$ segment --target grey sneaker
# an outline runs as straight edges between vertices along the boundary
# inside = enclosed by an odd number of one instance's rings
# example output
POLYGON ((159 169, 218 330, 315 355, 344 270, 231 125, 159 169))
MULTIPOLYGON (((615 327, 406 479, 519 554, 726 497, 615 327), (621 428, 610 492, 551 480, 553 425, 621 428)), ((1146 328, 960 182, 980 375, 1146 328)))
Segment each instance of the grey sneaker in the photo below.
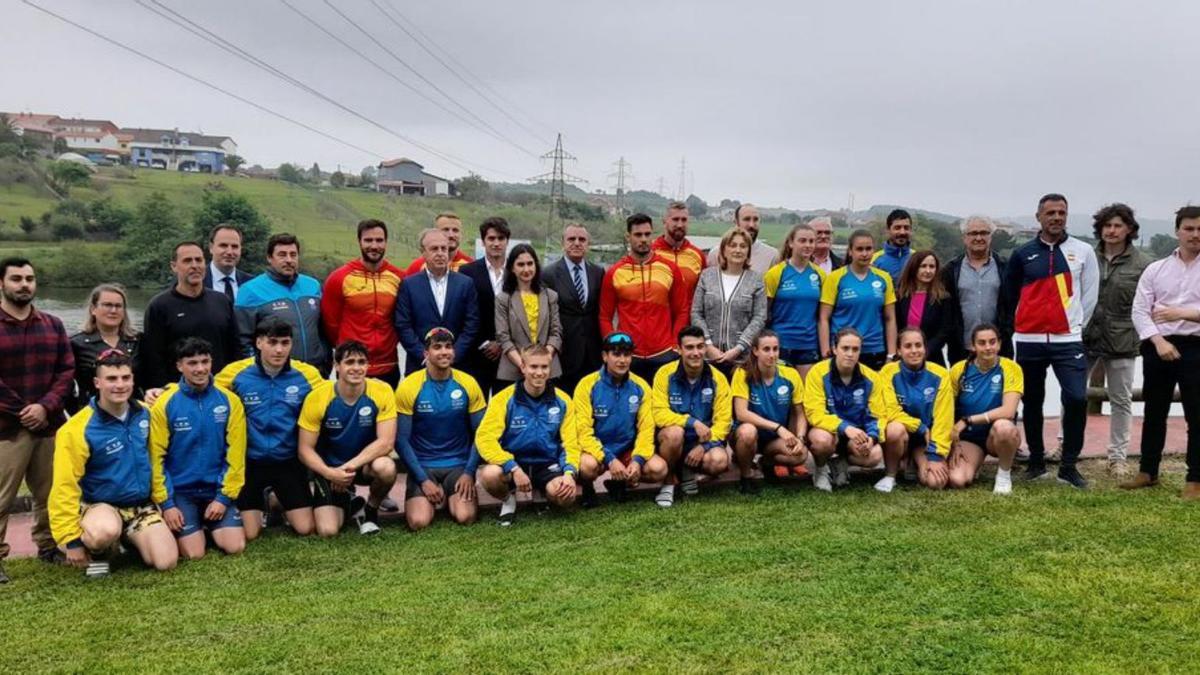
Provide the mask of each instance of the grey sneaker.
POLYGON ((832 482, 835 487, 844 487, 849 485, 849 461, 842 457, 836 457, 830 464, 832 472, 832 482))
POLYGON ((105 578, 109 576, 111 571, 111 566, 109 562, 104 560, 93 560, 85 569, 85 578, 89 580, 93 580, 105 578))
POLYGON ((685 465, 680 472, 680 481, 679 485, 682 493, 689 496, 693 496, 697 495, 699 491, 696 473, 685 465))

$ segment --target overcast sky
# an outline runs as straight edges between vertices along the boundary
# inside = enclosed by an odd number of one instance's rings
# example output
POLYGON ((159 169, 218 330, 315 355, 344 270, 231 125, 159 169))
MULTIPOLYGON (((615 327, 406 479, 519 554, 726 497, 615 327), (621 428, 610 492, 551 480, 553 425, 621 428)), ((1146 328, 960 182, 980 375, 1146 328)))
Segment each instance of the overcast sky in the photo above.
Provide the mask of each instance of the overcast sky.
POLYGON ((1143 217, 1165 218, 1187 201, 1200 202, 1200 2, 1189 0, 1058 2, 1053 1, 759 2, 407 2, 391 0, 287 0, 303 13, 374 60, 381 72, 277 0, 158 1, 262 60, 394 133, 424 145, 424 150, 203 41, 132 1, 33 0, 39 5, 255 102, 375 154, 368 154, 290 124, 95 38, 15 0, 4 0, 0 29, 0 108, 109 119, 123 126, 166 127, 232 136, 249 162, 270 166, 286 161, 357 170, 384 157, 409 156, 440 176, 457 177, 473 169, 490 179, 518 181, 552 168, 534 156, 549 150, 560 130, 567 150, 580 159, 566 170, 589 180, 584 189, 612 189, 614 164, 621 155, 632 164, 635 188, 677 190, 684 156, 687 188, 713 204, 725 197, 796 208, 841 208, 853 192, 857 208, 893 202, 958 214, 1027 215, 1043 192, 1064 191, 1077 215, 1114 200, 1128 201, 1143 217), (433 40, 436 52, 497 105, 478 95, 395 25, 433 40), (339 9, 411 67, 409 71, 333 10, 339 9), (396 79, 443 105, 435 107, 396 79), (506 140, 487 134, 479 119, 506 140))

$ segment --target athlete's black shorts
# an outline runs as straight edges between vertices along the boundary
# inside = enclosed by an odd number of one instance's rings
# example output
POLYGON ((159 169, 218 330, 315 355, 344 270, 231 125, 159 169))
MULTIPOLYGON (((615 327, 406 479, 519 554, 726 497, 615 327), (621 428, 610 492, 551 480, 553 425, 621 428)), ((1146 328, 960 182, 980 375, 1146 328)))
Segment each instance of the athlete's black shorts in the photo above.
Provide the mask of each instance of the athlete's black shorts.
MULTIPOLYGON (((556 478, 562 477, 564 473, 558 463, 537 463, 525 464, 523 463, 518 465, 529 478, 534 489, 544 493, 547 485, 556 478)), ((510 487, 515 488, 515 484, 510 477, 510 487)))
MULTIPOLYGON (((464 475, 464 467, 450 467, 448 468, 432 468, 426 469, 427 478, 441 486, 447 499, 455 493, 456 484, 460 477, 464 475)), ((419 483, 410 470, 407 474, 405 500, 424 496, 419 483)))
POLYGON ((259 511, 265 510, 264 492, 267 488, 271 488, 285 511, 313 506, 312 495, 309 485, 309 472, 297 458, 278 462, 247 460, 245 483, 237 501, 238 508, 242 511, 254 510, 259 511))
MULTIPOLYGON (((354 494, 353 488, 342 491, 335 491, 327 480, 321 476, 314 474, 312 480, 313 489, 312 494, 315 507, 327 506, 348 507, 354 494)), ((370 486, 374 479, 365 473, 364 468, 360 467, 356 473, 351 486, 370 486)))

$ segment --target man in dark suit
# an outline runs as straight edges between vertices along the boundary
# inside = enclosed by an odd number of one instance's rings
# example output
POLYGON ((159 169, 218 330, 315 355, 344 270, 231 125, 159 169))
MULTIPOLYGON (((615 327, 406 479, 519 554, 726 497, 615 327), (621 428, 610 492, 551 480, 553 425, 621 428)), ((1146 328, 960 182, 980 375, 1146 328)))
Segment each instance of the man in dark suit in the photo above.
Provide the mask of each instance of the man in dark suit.
POLYGON ((424 358, 424 336, 433 327, 447 327, 455 336, 455 364, 462 367, 479 328, 478 301, 472 281, 464 275, 449 271, 449 238, 439 230, 428 229, 421 233, 420 246, 425 262, 425 270, 405 279, 400 287, 395 310, 395 323, 399 339, 407 355, 405 374, 421 369, 424 358))
POLYGON ((203 287, 225 294, 231 303, 235 302, 237 294, 243 284, 249 281, 254 276, 237 269, 242 253, 242 233, 234 224, 222 223, 213 229, 209 237, 208 247, 211 260, 205 272, 203 287))
POLYGON ((459 267, 459 272, 472 280, 478 302, 479 314, 479 329, 463 366, 464 370, 473 376, 486 396, 490 396, 496 377, 498 362, 502 355, 499 343, 495 341, 495 295, 500 292, 505 272, 507 250, 512 231, 503 217, 490 217, 483 221, 479 229, 486 256, 459 267))
POLYGON ((603 268, 586 260, 590 239, 587 230, 579 224, 570 224, 563 231, 563 258, 543 271, 543 283, 558 294, 560 319, 562 324, 563 349, 560 360, 563 373, 556 386, 571 395, 577 383, 586 375, 598 369, 601 362, 600 349, 602 337, 600 333, 599 312, 600 290, 605 272, 603 268))

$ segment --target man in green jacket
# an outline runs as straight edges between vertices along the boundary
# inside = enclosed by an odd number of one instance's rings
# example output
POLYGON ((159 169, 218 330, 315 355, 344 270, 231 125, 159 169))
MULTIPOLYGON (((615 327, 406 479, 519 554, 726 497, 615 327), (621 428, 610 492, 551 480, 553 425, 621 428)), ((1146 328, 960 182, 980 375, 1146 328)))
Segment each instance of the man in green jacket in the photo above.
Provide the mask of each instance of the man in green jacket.
POLYGON ((1129 443, 1132 413, 1131 396, 1135 364, 1140 344, 1131 316, 1133 302, 1139 278, 1151 260, 1133 245, 1138 233, 1139 226, 1130 207, 1119 202, 1100 209, 1094 216, 1094 231, 1098 243, 1096 249, 1101 277, 1097 307, 1084 332, 1084 342, 1088 357, 1094 368, 1102 369, 1106 376, 1111 409, 1108 453, 1110 474, 1120 480, 1126 476, 1126 456, 1129 443))

